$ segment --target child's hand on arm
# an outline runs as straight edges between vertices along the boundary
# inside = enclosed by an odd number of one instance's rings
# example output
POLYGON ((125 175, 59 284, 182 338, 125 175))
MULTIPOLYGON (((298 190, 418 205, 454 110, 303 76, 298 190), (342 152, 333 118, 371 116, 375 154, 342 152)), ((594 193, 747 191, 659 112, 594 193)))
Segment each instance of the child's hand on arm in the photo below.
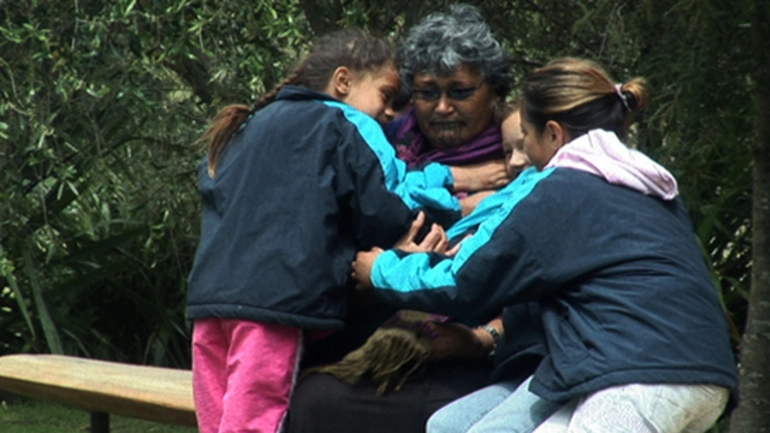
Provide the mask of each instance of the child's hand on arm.
POLYGON ((430 325, 434 335, 431 341, 431 349, 430 358, 436 360, 440 359, 467 358, 479 358, 483 356, 484 350, 484 346, 482 342, 475 333, 474 330, 463 324, 457 323, 448 323, 432 322, 430 325))
POLYGON ((498 317, 483 326, 472 328, 460 323, 448 323, 434 322, 430 324, 434 337, 431 343, 431 359, 462 358, 481 358, 490 356, 496 348, 498 339, 503 333, 502 317, 498 317), (497 333, 497 338, 490 332, 489 327, 497 333))
POLYGON ((352 264, 352 268, 351 277, 357 281, 356 288, 360 290, 372 288, 373 286, 371 282, 371 273, 375 259, 385 251, 380 248, 376 247, 371 250, 358 252, 355 259, 352 264))
POLYGON ((483 199, 495 193, 497 190, 482 190, 460 199, 461 211, 461 216, 466 216, 470 214, 483 199))
POLYGON ((463 166, 451 166, 450 168, 454 180, 453 191, 465 191, 470 192, 500 188, 508 184, 512 179, 509 174, 504 160, 493 160, 493 161, 463 166))
POLYGON ((394 245, 394 248, 407 252, 438 252, 442 253, 446 251, 449 242, 446 233, 440 225, 436 224, 432 224, 431 229, 418 244, 415 240, 425 221, 425 214, 420 211, 417 217, 416 217, 407 233, 394 245))

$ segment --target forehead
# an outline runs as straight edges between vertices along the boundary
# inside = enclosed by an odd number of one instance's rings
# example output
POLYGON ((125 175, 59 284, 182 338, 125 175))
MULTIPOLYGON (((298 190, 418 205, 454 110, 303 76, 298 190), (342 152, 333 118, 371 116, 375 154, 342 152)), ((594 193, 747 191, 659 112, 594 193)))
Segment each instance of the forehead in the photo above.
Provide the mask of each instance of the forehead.
POLYGON ((367 69, 362 72, 365 74, 371 75, 373 77, 391 77, 394 75, 398 78, 398 70, 395 64, 391 62, 389 62, 377 67, 371 69, 367 69))
POLYGON ((376 69, 359 72, 354 72, 355 80, 362 84, 367 88, 373 91, 378 91, 398 92, 400 88, 400 81, 397 69, 393 64, 388 64, 376 69))
POLYGON ((520 131, 520 125, 521 121, 520 112, 517 110, 504 119, 501 126, 503 134, 506 135, 520 131))
POLYGON ((442 85, 458 84, 467 85, 476 85, 481 77, 481 73, 476 69, 469 65, 465 64, 460 64, 455 70, 448 74, 437 74, 426 71, 418 72, 414 77, 414 83, 416 84, 429 85, 427 84, 442 85))
POLYGON ((504 147, 510 149, 514 148, 518 141, 522 139, 523 135, 521 132, 521 122, 520 111, 517 111, 508 116, 501 124, 501 129, 504 147))
POLYGON ((383 85, 392 87, 398 89, 400 86, 400 81, 398 71, 394 64, 388 64, 383 66, 377 70, 372 72, 372 78, 375 83, 379 85, 383 85))

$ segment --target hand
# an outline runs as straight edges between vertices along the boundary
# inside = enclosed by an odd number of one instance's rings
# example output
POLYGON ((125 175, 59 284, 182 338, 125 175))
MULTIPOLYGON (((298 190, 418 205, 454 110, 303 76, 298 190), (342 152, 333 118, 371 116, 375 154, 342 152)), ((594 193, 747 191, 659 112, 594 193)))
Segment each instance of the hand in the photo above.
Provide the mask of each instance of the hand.
POLYGON ((432 224, 431 229, 419 244, 415 242, 415 238, 425 221, 425 213, 419 212, 407 233, 396 243, 394 247, 403 251, 412 253, 415 252, 438 252, 442 253, 446 251, 449 242, 446 233, 440 225, 436 224, 432 224))
POLYGON ((429 325, 430 329, 434 332, 435 336, 431 343, 431 351, 430 358, 435 360, 439 359, 456 358, 480 358, 486 356, 492 348, 493 342, 487 347, 486 343, 482 340, 484 336, 465 325, 458 323, 447 323, 431 322, 429 325))
MULTIPOLYGON (((446 323, 432 322, 428 325, 435 335, 431 345, 431 359, 462 358, 480 358, 488 356, 495 347, 494 337, 480 326, 472 329, 465 325, 458 323, 446 323)), ((500 335, 504 334, 502 316, 498 316, 486 324, 497 329, 500 335)))
POLYGON ((445 251, 444 254, 449 257, 454 257, 457 253, 461 247, 461 244, 472 236, 472 234, 468 234, 451 248, 445 251))
POLYGON ((495 190, 484 190, 475 193, 464 198, 460 199, 461 209, 461 216, 466 216, 471 213, 482 200, 487 197, 495 193, 495 190))
POLYGON ((463 166, 454 166, 450 168, 454 178, 454 191, 464 191, 471 192, 492 189, 496 189, 505 186, 512 180, 506 168, 506 164, 504 160, 495 160, 488 162, 463 166))
POLYGON ((355 259, 352 264, 352 268, 351 277, 357 281, 356 289, 361 290, 373 287, 371 280, 371 272, 375 259, 385 251, 383 249, 375 247, 371 250, 358 252, 355 259))

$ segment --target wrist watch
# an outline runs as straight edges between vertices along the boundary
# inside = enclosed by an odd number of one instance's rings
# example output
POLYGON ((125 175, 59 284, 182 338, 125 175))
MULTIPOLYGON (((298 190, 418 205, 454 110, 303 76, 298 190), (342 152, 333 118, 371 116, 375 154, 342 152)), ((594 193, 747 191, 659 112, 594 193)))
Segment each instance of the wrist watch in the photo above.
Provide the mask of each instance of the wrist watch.
POLYGON ((498 343, 501 337, 500 333, 491 325, 488 324, 480 327, 492 336, 493 340, 493 345, 492 349, 489 354, 490 358, 494 356, 498 343))

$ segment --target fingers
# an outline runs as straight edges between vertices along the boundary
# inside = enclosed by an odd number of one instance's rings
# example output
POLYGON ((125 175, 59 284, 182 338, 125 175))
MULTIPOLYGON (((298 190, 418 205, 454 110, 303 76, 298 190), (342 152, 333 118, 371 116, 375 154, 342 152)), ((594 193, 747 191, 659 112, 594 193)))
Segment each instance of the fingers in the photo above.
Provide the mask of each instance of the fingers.
POLYGON ((493 167, 493 170, 489 173, 490 175, 489 179, 491 183, 491 188, 498 188, 507 185, 512 179, 509 174, 507 168, 505 161, 496 161, 496 163, 493 167))
POLYGON ((446 233, 440 225, 436 224, 432 224, 431 229, 425 236, 421 242, 417 245, 418 249, 424 251, 441 252, 445 251, 448 245, 448 239, 446 233))
POLYGON ((371 271, 373 267, 375 259, 384 251, 382 248, 375 247, 368 251, 361 251, 356 254, 356 258, 351 264, 351 276, 357 283, 356 288, 361 290, 372 287, 371 278, 371 271))
POLYGON ((497 180, 496 185, 497 188, 503 187, 509 184, 513 179, 510 175, 506 169, 501 177, 497 180))
POLYGON ((450 249, 445 252, 445 256, 446 255, 450 257, 454 257, 456 255, 460 248, 460 243, 458 243, 450 249))
POLYGON ((468 239, 472 236, 472 234, 468 234, 461 240, 454 245, 451 249, 447 250, 444 254, 450 257, 454 257, 460 249, 463 242, 468 239))
POLYGON ((434 251, 438 252, 443 253, 447 250, 449 244, 449 240, 447 234, 446 236, 446 232, 442 229, 441 232, 442 236, 440 240, 434 249, 434 251))
POLYGON ((410 242, 414 241, 415 238, 422 227, 425 221, 425 213, 422 211, 420 211, 412 223, 405 237, 410 242))
POLYGON ((360 291, 365 289, 364 285, 361 282, 358 275, 355 271, 352 271, 350 275, 351 279, 355 281, 355 283, 356 283, 354 287, 355 289, 360 291))
POLYGON ((494 165, 493 169, 488 173, 489 177, 487 178, 490 183, 490 188, 497 188, 502 187, 508 184, 512 179, 508 171, 505 162, 494 165))
POLYGON ((420 247, 430 251, 440 239, 441 233, 437 224, 431 224, 431 230, 427 233, 423 239, 418 245, 420 247))
POLYGON ((504 160, 494 160, 479 166, 475 176, 476 176, 478 184, 476 190, 481 190, 490 188, 495 189, 507 185, 511 180, 507 170, 506 164, 504 160))
POLYGON ((409 229, 405 235, 394 245, 395 248, 404 249, 408 249, 410 245, 414 244, 415 239, 417 235, 422 227, 425 221, 425 216, 424 212, 420 211, 412 223, 409 229))

